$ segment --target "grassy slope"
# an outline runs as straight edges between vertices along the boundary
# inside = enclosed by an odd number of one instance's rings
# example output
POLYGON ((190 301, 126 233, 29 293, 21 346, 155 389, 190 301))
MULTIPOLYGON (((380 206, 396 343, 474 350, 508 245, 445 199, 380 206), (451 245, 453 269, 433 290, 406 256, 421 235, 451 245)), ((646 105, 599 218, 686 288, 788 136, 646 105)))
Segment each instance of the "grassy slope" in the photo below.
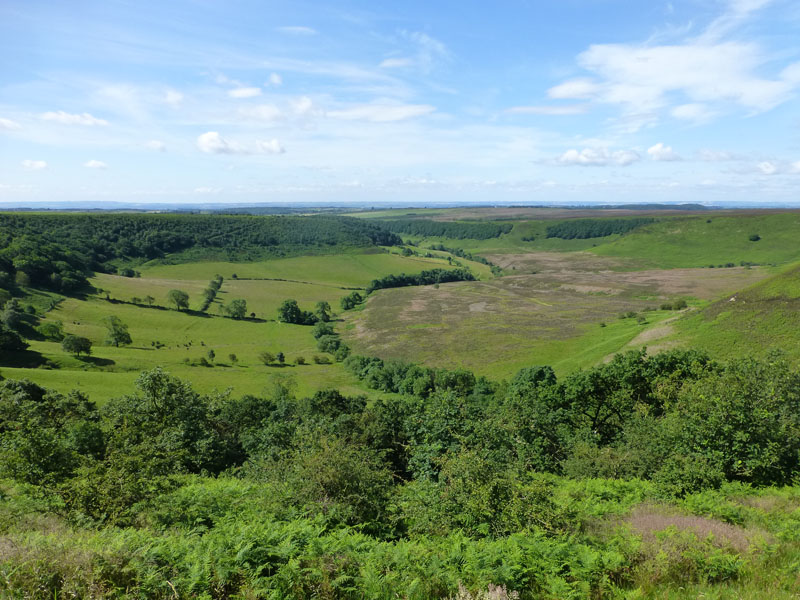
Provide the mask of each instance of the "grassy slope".
POLYGON ((746 356, 764 356, 770 349, 779 348, 786 352, 788 357, 795 362, 800 361, 800 265, 796 265, 773 277, 714 303, 702 310, 675 323, 676 334, 671 337, 684 345, 705 349, 716 357, 727 358, 746 356))
POLYGON ((177 376, 190 380, 202 392, 232 388, 235 394, 260 393, 276 373, 296 378, 299 393, 306 394, 327 387, 336 387, 347 393, 362 393, 365 389, 338 364, 267 367, 257 358, 261 351, 283 352, 290 363, 302 355, 310 364, 313 354, 319 354, 309 327, 278 323, 273 320, 280 302, 288 298, 297 299, 302 309, 310 310, 318 300, 327 300, 337 312, 339 298, 349 293, 346 287, 361 287, 376 277, 399 272, 414 273, 427 269, 448 266, 445 260, 377 253, 288 258, 254 263, 195 263, 143 266, 141 279, 98 274, 91 283, 122 303, 105 300, 105 293, 82 300, 69 298, 48 314, 46 319, 63 321, 66 332, 87 337, 93 341, 93 356, 88 359, 78 359, 64 353, 58 342, 32 341, 31 348, 59 367, 53 370, 3 367, 0 371, 6 377, 27 378, 62 391, 79 388, 98 401, 131 391, 133 382, 140 371, 161 365, 177 376), (168 289, 178 288, 190 293, 191 308, 198 308, 200 292, 217 272, 227 277, 216 301, 205 317, 164 309, 168 289), (116 348, 103 345, 106 334, 102 319, 114 314, 129 326, 133 342, 132 347, 116 348), (248 303, 248 312, 255 312, 260 321, 237 321, 219 316, 218 307, 234 298, 245 298, 248 303), (211 349, 216 353, 215 367, 185 365, 185 358, 195 363, 211 349), (132 296, 142 298, 147 295, 156 298, 154 309, 128 303, 132 296), (294 279, 303 282, 230 279, 234 272, 240 277, 268 277, 294 279), (236 364, 229 359, 231 352, 237 356, 236 364), (156 341, 165 346, 156 350, 156 341))
POLYGON ((549 251, 564 252, 588 250, 598 255, 627 260, 629 269, 656 268, 704 267, 729 263, 739 264, 743 261, 761 264, 785 264, 800 259, 800 253, 796 241, 800 235, 800 214, 795 213, 722 215, 708 214, 685 217, 659 217, 659 221, 625 235, 614 235, 601 238, 566 240, 546 237, 546 226, 556 221, 513 221, 514 229, 508 234, 487 240, 456 240, 437 238, 422 239, 404 235, 403 239, 412 239, 424 247, 430 243, 440 243, 483 255, 549 251), (759 242, 750 242, 749 236, 756 233, 762 237, 759 242))
POLYGON ((780 214, 752 214, 732 216, 705 215, 698 217, 668 219, 645 227, 610 242, 599 245, 591 251, 599 255, 635 259, 646 265, 662 268, 699 267, 744 261, 762 264, 786 263, 798 260, 800 253, 797 242, 800 231, 800 216, 796 213, 780 214), (754 243, 748 239, 751 234, 760 234, 761 240, 754 243))

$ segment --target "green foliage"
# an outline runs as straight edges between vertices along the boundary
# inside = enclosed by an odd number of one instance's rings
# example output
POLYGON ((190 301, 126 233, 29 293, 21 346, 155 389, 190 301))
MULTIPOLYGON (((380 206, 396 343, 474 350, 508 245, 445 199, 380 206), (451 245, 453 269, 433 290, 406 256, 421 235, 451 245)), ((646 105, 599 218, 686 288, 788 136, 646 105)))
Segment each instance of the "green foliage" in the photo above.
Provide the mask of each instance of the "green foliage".
POLYGON ((577 239, 583 239, 604 237, 614 234, 624 234, 645 225, 655 222, 655 218, 641 217, 636 218, 614 219, 574 219, 548 225, 546 229, 546 238, 577 239))
POLYGON ((29 277, 31 284, 62 291, 70 291, 84 285, 89 270, 107 271, 111 260, 149 260, 188 250, 223 252, 231 259, 246 260, 261 256, 282 256, 301 252, 328 252, 334 248, 401 244, 400 238, 377 224, 358 219, 333 216, 270 216, 266 217, 215 215, 55 214, 4 214, 0 222, 0 271, 12 274, 23 273, 29 277))
POLYGON ((468 269, 462 268, 454 269, 437 269, 427 270, 415 275, 407 275, 403 273, 399 275, 389 275, 380 279, 375 279, 367 286, 366 293, 369 294, 377 290, 390 288, 427 285, 457 281, 474 281, 475 277, 468 269))
POLYGON ((187 293, 181 290, 173 289, 167 293, 167 303, 178 310, 188 310, 189 306, 189 297, 187 293))
POLYGON ((319 319, 315 314, 308 311, 301 310, 295 300, 289 299, 284 301, 278 309, 278 318, 279 322, 302 325, 314 325, 319 319))
POLYGON ((444 237, 458 239, 469 239, 484 240, 498 237, 511 231, 514 225, 509 224, 500 224, 484 222, 464 222, 436 221, 425 219, 395 219, 391 220, 375 220, 371 221, 392 232, 427 237, 444 237))
POLYGON ((0 321, 0 350, 7 352, 20 352, 25 350, 28 346, 27 342, 24 341, 18 333, 9 329, 0 321))
POLYGON ((62 348, 67 352, 76 356, 80 356, 80 354, 91 355, 92 341, 85 337, 68 334, 63 339, 61 343, 62 348))
POLYGON ((242 299, 235 299, 231 300, 225 308, 226 313, 231 317, 235 319, 242 319, 246 316, 247 312, 247 305, 246 300, 242 299))
POLYGON ((107 333, 106 344, 118 347, 121 345, 128 345, 132 344, 132 340, 128 330, 128 326, 124 323, 116 316, 112 315, 103 320, 108 331, 107 333))
POLYGON ((7 477, 23 482, 47 486, 64 480, 74 475, 79 466, 86 461, 102 455, 104 446, 103 435, 98 424, 99 418, 94 404, 78 393, 72 393, 66 396, 47 390, 28 381, 0 381, 0 477, 7 477))
POLYGON ((340 305, 343 310, 350 310, 362 303, 364 299, 360 293, 356 291, 354 291, 349 294, 340 300, 340 305))

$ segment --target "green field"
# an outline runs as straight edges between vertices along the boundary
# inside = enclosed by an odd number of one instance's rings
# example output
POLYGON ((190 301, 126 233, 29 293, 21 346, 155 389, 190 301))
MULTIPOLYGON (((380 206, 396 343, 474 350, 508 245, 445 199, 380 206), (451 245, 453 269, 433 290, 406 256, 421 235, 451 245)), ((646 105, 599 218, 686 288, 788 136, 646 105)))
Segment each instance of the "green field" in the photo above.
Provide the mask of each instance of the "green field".
MULTIPOLYGON (((312 357, 320 354, 309 327, 275 322, 278 307, 285 299, 296 299, 303 310, 312 310, 318 301, 327 301, 337 313, 340 299, 355 288, 362 288, 375 278, 402 272, 411 274, 433 268, 449 268, 447 261, 440 258, 403 257, 389 252, 363 253, 350 252, 339 255, 300 257, 248 263, 211 262, 144 265, 138 268, 142 277, 124 277, 99 273, 90 282, 99 292, 84 299, 66 298, 42 320, 63 322, 65 333, 88 337, 94 345, 91 358, 76 358, 64 352, 58 342, 32 341, 28 353, 38 353, 46 363, 37 369, 11 365, 0 370, 5 377, 23 377, 64 392, 78 388, 100 401, 129 392, 138 373, 158 365, 178 376, 192 381, 197 389, 204 392, 232 390, 235 395, 262 393, 276 375, 293 379, 300 394, 310 394, 319 389, 336 388, 348 393, 364 393, 365 388, 337 364, 314 364, 312 357), (199 308, 201 292, 218 272, 226 279, 206 315, 168 309, 167 294, 172 288, 188 292, 191 310, 199 308), (102 320, 114 314, 128 326, 134 344, 118 348, 104 344, 107 332, 102 320), (222 316, 221 306, 238 297, 247 301, 247 314, 255 313, 256 319, 235 320, 222 316), (266 366, 259 359, 260 352, 285 353, 287 366, 266 366), (148 295, 155 299, 151 308, 142 299, 148 295), (296 365, 297 356, 305 358, 307 365, 296 365), (204 358, 214 366, 200 366, 200 358, 204 358), (212 362, 207 356, 210 350, 216 355, 212 362), (133 297, 141 300, 136 304, 130 303, 133 297)), ((485 276, 487 268, 477 263, 470 263, 481 267, 485 276)))

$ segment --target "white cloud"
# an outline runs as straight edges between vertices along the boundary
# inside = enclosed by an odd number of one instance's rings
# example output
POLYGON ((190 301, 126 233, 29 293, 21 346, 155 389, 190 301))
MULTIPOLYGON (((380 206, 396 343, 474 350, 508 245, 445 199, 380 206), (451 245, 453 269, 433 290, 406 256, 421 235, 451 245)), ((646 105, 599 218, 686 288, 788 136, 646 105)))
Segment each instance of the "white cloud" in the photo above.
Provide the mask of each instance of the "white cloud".
POLYGON ((56 122, 61 124, 70 125, 95 126, 105 126, 109 124, 106 120, 97 118, 88 113, 76 114, 72 114, 61 111, 53 112, 44 112, 40 117, 42 120, 56 122))
POLYGON ((230 141, 224 138, 217 132, 212 131, 201 135, 197 138, 197 146, 200 151, 205 153, 214 154, 249 155, 250 154, 283 154, 285 150, 276 139, 266 141, 260 140, 256 140, 252 147, 240 143, 235 141, 230 141))
POLYGON ((678 154, 673 151, 672 147, 663 145, 665 144, 659 142, 648 149, 647 152, 651 159, 657 161, 679 161, 683 159, 678 154))
POLYGON ((229 91, 228 94, 230 97, 239 99, 256 97, 261 95, 261 89, 257 87, 239 87, 241 88, 236 88, 229 91))
POLYGON ((710 24, 700 36, 669 44, 594 44, 577 56, 577 63, 592 76, 571 79, 551 88, 547 93, 554 99, 587 99, 619 106, 627 113, 653 112, 677 103, 670 112, 674 118, 700 122, 711 119, 722 105, 732 105, 754 112, 767 111, 789 100, 800 85, 800 62, 785 65, 777 76, 764 74, 767 68, 774 71, 773 61, 780 58, 765 53, 758 44, 737 40, 723 40, 724 35, 740 24, 754 12, 767 4, 769 0, 736 0, 728 2, 722 15, 710 24))
POLYGON ((240 109, 240 113, 246 117, 262 121, 271 122, 277 121, 283 117, 283 111, 278 107, 271 104, 260 104, 262 105, 253 106, 240 109))
POLYGON ((414 60, 410 58, 387 58, 382 61, 379 65, 380 68, 402 68, 411 66, 414 64, 414 60))
POLYGON ((184 99, 184 95, 178 91, 170 89, 166 91, 164 98, 164 102, 173 107, 173 108, 177 108, 181 104, 184 99))
POLYGON ((310 98, 306 96, 301 97, 297 98, 290 101, 290 107, 293 113, 300 116, 309 114, 313 112, 313 102, 310 98))
POLYGON ((242 150, 235 145, 230 144, 228 141, 221 137, 219 133, 214 131, 209 131, 197 137, 197 147, 201 152, 213 154, 233 154, 242 153, 242 150))
POLYGON ((163 141, 157 140, 149 140, 145 145, 146 148, 157 151, 162 152, 166 151, 166 146, 163 141))
POLYGON ((589 99, 597 95, 601 91, 602 87, 590 79, 584 78, 579 78, 570 80, 553 87, 548 90, 548 96, 555 99, 589 99))
POLYGON ((285 153, 285 149, 281 145, 277 139, 273 139, 268 141, 256 141, 256 147, 260 153, 265 154, 280 154, 285 153))
POLYGON ((0 118, 0 130, 11 131, 20 130, 21 126, 16 122, 9 119, 4 118, 0 118))
POLYGON ((611 151, 606 148, 585 148, 582 150, 570 149, 556 159, 556 164, 566 165, 589 166, 604 166, 608 165, 627 166, 640 160, 640 155, 634 151, 626 150, 611 151))
POLYGON ((714 117, 715 113, 708 108, 705 104, 699 103, 688 103, 674 107, 669 113, 675 118, 683 120, 692 121, 698 123, 706 122, 710 120, 714 117))
POLYGON ((349 120, 363 120, 375 122, 390 122, 403 120, 425 115, 435 111, 435 107, 429 105, 375 104, 355 106, 347 109, 337 110, 328 112, 327 116, 338 119, 349 120))
POLYGON ((762 161, 756 165, 759 172, 764 175, 772 175, 778 173, 779 169, 777 165, 772 162, 768 161, 762 161))
POLYGON ((271 85, 277 87, 281 86, 283 82, 281 75, 277 73, 271 73, 269 77, 269 82, 268 80, 269 85, 271 85))
POLYGON ((281 27, 278 27, 277 30, 283 33, 295 35, 316 35, 318 32, 314 29, 310 27, 302 26, 285 26, 281 27))
POLYGON ((31 171, 36 171, 45 169, 47 166, 47 162, 42 160, 24 160, 20 163, 24 169, 31 171))
POLYGON ((88 168, 97 169, 107 169, 107 163, 97 160, 88 160, 83 166, 88 168))
POLYGON ((790 172, 793 173, 800 173, 800 161, 796 161, 791 164, 790 168, 790 172))
POLYGON ((511 107, 505 111, 510 114, 529 114, 553 116, 562 116, 584 114, 588 108, 586 104, 574 104, 576 105, 553 106, 523 106, 511 107))
POLYGON ((732 153, 725 151, 714 151, 716 150, 702 149, 698 155, 701 160, 707 162, 722 162, 726 161, 739 160, 740 157, 732 153))
POLYGON ((401 33, 409 40, 414 43, 417 49, 416 62, 425 72, 429 72, 437 62, 449 59, 450 53, 445 44, 429 35, 421 32, 411 32, 405 31, 401 33))

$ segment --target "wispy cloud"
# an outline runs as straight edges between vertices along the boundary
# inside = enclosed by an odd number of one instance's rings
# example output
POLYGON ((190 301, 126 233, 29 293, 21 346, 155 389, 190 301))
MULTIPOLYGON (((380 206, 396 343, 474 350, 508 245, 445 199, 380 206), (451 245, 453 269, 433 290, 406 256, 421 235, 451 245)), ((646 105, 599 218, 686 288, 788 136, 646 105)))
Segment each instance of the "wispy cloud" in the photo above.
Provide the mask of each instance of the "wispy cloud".
POLYGON ((318 34, 317 30, 310 27, 304 26, 284 26, 276 28, 279 32, 293 35, 310 36, 318 34))
POLYGON ((260 96, 262 92, 260 88, 256 87, 241 87, 230 90, 227 95, 232 98, 241 99, 251 98, 260 96))
POLYGON ((583 114, 588 111, 588 105, 584 104, 575 104, 573 105, 545 105, 519 106, 508 108, 505 112, 512 114, 527 114, 551 116, 563 116, 583 114))
POLYGON ((362 120, 376 122, 386 122, 399 121, 430 114, 436 110, 434 106, 421 104, 420 105, 384 104, 366 104, 343 109, 330 111, 325 114, 330 117, 337 119, 352 120, 362 120))
POLYGON ((210 131, 200 135, 197 139, 197 147, 202 152, 210 154, 245 155, 252 154, 283 154, 285 150, 277 139, 267 140, 258 140, 250 145, 244 144, 240 142, 228 140, 224 138, 216 131, 210 131))
POLYGON ((108 165, 102 161, 92 159, 87 161, 83 166, 87 168, 96 169, 106 169, 108 165))
POLYGON ((45 121, 55 122, 66 125, 97 126, 106 126, 109 124, 106 120, 95 117, 90 114, 85 112, 81 114, 73 114, 63 111, 51 112, 41 113, 40 118, 45 121))
POLYGON ((151 150, 162 152, 166 152, 166 147, 165 143, 159 140, 149 140, 145 145, 145 147, 151 150))
POLYGON ((623 166, 627 166, 639 161, 641 157, 637 152, 630 150, 620 150, 612 151, 607 148, 585 148, 580 151, 576 149, 570 149, 565 152, 555 160, 556 164, 567 166, 606 166, 610 165, 623 166))
POLYGON ((16 131, 22 129, 21 125, 14 121, 9 119, 4 118, 0 118, 0 131, 16 131))
POLYGON ((660 142, 648 148, 647 153, 651 159, 657 161, 679 161, 683 158, 673 150, 671 146, 667 146, 660 142))
POLYGON ((714 105, 731 106, 757 113, 767 111, 789 100, 800 86, 800 63, 788 64, 777 76, 764 74, 773 58, 756 43, 723 38, 734 28, 767 4, 769 0, 736 0, 729 3, 724 14, 708 26, 702 36, 670 44, 594 44, 577 56, 578 65, 593 76, 570 79, 550 88, 547 93, 551 98, 591 100, 600 103, 620 106, 625 113, 651 113, 672 106, 668 113, 675 118, 697 122, 706 122, 717 114, 714 105))
POLYGON ((27 170, 32 171, 44 170, 47 166, 47 162, 42 160, 28 160, 30 159, 21 161, 22 167, 27 170))
POLYGON ((405 57, 399 58, 388 58, 383 60, 379 65, 380 68, 388 69, 397 68, 402 68, 411 66, 414 64, 414 60, 410 58, 405 57))

